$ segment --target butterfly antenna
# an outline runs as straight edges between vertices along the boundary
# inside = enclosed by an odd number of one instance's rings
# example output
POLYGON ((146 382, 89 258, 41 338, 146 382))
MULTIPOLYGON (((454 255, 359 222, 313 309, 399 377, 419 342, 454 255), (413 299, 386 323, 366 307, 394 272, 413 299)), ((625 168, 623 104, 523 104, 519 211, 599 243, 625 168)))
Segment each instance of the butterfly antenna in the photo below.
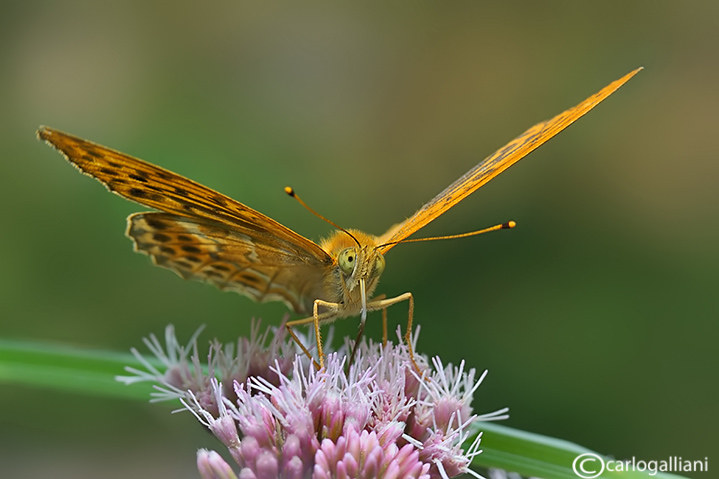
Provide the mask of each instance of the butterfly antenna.
POLYGON ((306 204, 296 193, 293 188, 288 186, 284 189, 287 194, 295 199, 306 209, 314 215, 338 229, 342 231, 352 238, 359 247, 360 245, 359 241, 348 231, 320 214, 306 204))
POLYGON ((504 223, 487 228, 470 232, 452 235, 440 236, 423 238, 409 239, 405 239, 397 241, 385 243, 377 246, 376 248, 380 248, 401 243, 405 243, 429 241, 453 239, 468 237, 504 229, 510 229, 516 226, 516 221, 509 221, 504 223))

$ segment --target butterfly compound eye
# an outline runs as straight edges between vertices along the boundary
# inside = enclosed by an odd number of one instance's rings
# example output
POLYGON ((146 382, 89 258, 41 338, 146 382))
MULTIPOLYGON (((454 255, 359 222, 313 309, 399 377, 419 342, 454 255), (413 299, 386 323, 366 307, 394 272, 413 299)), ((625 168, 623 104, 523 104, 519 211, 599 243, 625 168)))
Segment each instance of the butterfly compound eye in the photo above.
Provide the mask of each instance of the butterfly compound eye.
POLYGON ((355 248, 346 248, 339 253, 338 260, 338 264, 341 270, 345 274, 351 274, 354 270, 356 262, 356 253, 355 248))

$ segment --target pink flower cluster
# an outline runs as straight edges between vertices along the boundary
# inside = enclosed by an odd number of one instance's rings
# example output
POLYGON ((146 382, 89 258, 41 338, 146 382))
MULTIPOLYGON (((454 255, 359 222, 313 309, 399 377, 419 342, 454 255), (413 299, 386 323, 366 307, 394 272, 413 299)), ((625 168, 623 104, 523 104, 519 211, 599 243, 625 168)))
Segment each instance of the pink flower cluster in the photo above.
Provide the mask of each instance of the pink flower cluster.
POLYGON ((146 342, 167 370, 163 372, 138 354, 147 371, 128 369, 135 376, 118 378, 127 383, 149 380, 162 384, 157 399, 178 398, 225 446, 239 473, 214 451, 200 450, 196 461, 203 479, 349 478, 366 479, 404 478, 450 478, 466 472, 481 477, 469 468, 472 458, 480 453, 479 445, 481 433, 465 448, 466 440, 477 432, 476 423, 481 420, 495 420, 506 418, 506 409, 480 417, 472 413, 471 398, 487 373, 475 380, 475 370, 443 365, 437 357, 428 368, 426 357, 416 356, 423 373, 421 377, 413 370, 406 345, 383 345, 365 341, 360 346, 354 363, 347 368, 345 348, 327 356, 324 369, 317 371, 305 357, 296 354, 280 328, 268 346, 264 347, 268 333, 260 337, 255 326, 250 340, 240 340, 237 347, 222 346, 216 341, 211 344, 206 368, 200 364, 195 336, 187 347, 180 347, 170 327, 166 334, 167 352, 153 336, 146 342))

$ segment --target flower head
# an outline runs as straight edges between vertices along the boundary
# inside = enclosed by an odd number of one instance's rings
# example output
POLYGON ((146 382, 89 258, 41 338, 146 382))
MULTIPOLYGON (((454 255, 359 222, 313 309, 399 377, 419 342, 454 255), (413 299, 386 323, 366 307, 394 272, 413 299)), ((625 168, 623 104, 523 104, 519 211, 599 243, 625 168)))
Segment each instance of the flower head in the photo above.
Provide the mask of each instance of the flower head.
MULTIPOLYGON (((360 344, 355 362, 346 367, 348 345, 327 356, 324 369, 318 371, 303 355, 296 355, 282 328, 278 329, 268 347, 263 346, 270 334, 258 335, 256 325, 249 340, 240 340, 236 349, 212 342, 207 357, 208 367, 201 367, 195 335, 187 347, 180 347, 170 326, 166 334, 167 352, 163 351, 155 337, 145 341, 167 369, 162 373, 145 359, 141 359, 147 370, 127 369, 135 375, 120 379, 127 383, 143 380, 158 381, 162 387, 161 399, 177 398, 223 443, 239 470, 237 474, 217 453, 204 450, 198 451, 198 468, 203 478, 333 478, 337 477, 368 478, 448 478, 464 473, 478 475, 469 469, 472 458, 481 452, 479 445, 481 434, 466 448, 471 425, 480 419, 471 408, 472 397, 487 372, 475 381, 475 369, 465 370, 464 364, 444 366, 438 358, 433 359, 431 369, 425 357, 418 355, 416 359, 424 371, 421 377, 414 371, 406 344, 379 344, 368 340, 360 344)), ((480 418, 486 420, 505 418, 506 409, 480 418)))

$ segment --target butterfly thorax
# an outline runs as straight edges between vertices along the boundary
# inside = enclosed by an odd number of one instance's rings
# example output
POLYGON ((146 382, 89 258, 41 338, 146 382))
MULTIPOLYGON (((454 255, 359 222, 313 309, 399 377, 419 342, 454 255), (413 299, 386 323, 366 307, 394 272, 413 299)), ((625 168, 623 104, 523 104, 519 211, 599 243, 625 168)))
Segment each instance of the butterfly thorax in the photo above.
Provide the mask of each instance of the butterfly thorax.
POLYGON ((321 242, 321 247, 329 254, 333 261, 331 269, 324 279, 324 285, 325 298, 319 298, 341 305, 337 317, 343 317, 357 315, 362 311, 362 285, 364 284, 364 293, 366 301, 370 299, 377 285, 384 268, 385 262, 383 255, 377 249, 377 237, 356 230, 338 231, 330 237, 321 242))

